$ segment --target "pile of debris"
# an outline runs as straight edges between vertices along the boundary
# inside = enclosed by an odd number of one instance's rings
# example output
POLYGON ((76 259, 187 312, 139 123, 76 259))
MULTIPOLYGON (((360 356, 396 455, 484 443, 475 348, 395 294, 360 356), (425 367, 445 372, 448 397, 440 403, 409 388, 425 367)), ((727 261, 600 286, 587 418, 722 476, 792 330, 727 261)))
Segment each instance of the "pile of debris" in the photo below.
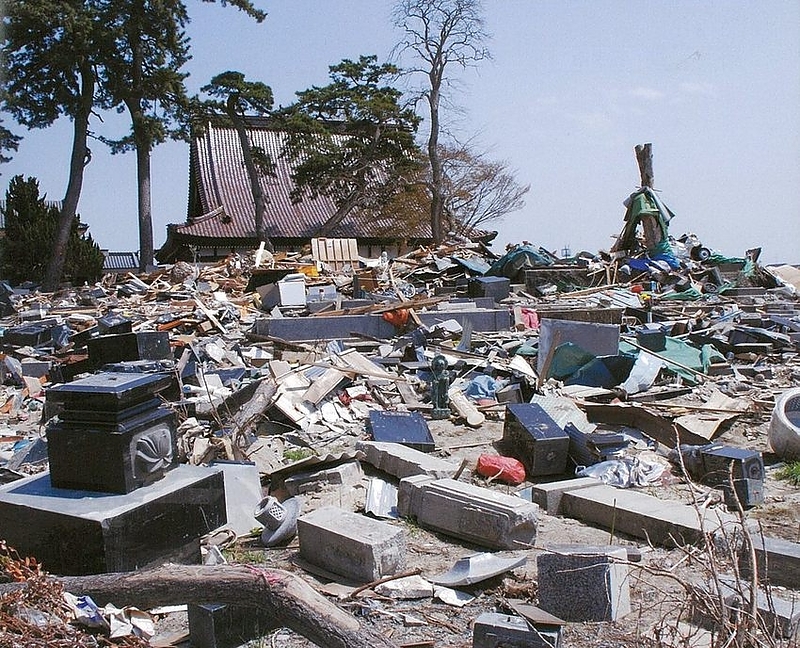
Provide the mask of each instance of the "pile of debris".
MULTIPOLYGON (((239 255, 206 267, 183 263, 146 275, 107 276, 99 283, 45 295, 31 286, 0 286, 2 341, 0 432, 0 537, 25 555, 35 556, 51 574, 81 575, 134 570, 162 561, 199 562, 224 559, 211 537, 290 555, 311 574, 354 581, 344 598, 366 609, 365 582, 381 597, 430 597, 456 607, 476 598, 462 589, 526 568, 539 586, 518 601, 472 614, 474 646, 558 645, 566 622, 620 620, 632 610, 628 582, 636 541, 663 547, 694 545, 773 503, 768 487, 781 463, 800 460, 797 270, 760 267, 756 250, 739 259, 712 253, 691 235, 670 239, 659 257, 650 248, 631 252, 629 232, 615 251, 562 259, 525 241, 498 256, 480 242, 419 249, 395 258, 361 259, 352 254, 356 242, 318 240, 306 253, 239 255), (407 520, 455 542, 456 551, 478 550, 441 574, 408 575, 407 520), (574 518, 628 539, 613 546, 565 545, 537 532, 546 516, 574 518), (705 492, 703 506, 694 506, 675 483, 705 492), (178 504, 183 509, 167 530, 154 522, 178 504), (579 567, 587 578, 563 580, 579 567)), ((800 552, 778 522, 752 544, 760 562, 748 572, 779 585, 782 573, 797 574, 800 552)), ((223 624, 210 599, 195 596, 189 611, 194 643, 202 623, 223 624)), ((650 208, 665 213, 653 191, 634 195, 629 226, 650 208)), ((792 612, 780 618, 779 637, 796 633, 799 616, 792 612)), ((230 599, 228 625, 242 624, 230 599)), ((286 624, 306 633, 308 619, 286 624)))

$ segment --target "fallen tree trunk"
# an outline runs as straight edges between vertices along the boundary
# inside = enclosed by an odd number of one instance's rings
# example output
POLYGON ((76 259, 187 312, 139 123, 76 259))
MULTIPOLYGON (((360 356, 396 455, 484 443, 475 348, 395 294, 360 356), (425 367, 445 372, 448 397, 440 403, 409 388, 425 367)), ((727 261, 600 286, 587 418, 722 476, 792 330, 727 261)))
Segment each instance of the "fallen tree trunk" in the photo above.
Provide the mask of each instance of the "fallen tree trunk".
MULTIPOLYGON (((100 607, 110 601, 119 607, 134 606, 144 609, 164 605, 188 603, 218 603, 265 609, 274 619, 276 627, 287 627, 320 646, 335 648, 396 648, 396 644, 377 632, 362 626, 357 619, 330 602, 300 578, 284 570, 259 568, 239 565, 198 566, 169 564, 151 570, 82 576, 54 577, 70 594, 90 596, 100 607)), ((0 584, 0 595, 25 584, 0 584)))

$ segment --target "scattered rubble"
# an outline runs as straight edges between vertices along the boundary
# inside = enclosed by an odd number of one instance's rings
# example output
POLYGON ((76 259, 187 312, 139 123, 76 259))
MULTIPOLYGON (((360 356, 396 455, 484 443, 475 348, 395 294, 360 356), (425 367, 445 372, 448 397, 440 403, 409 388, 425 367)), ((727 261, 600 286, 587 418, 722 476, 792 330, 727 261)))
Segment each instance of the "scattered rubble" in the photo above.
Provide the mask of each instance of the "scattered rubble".
MULTIPOLYGON (((763 267, 756 249, 739 258, 722 256, 689 234, 673 239, 665 226, 672 217, 656 193, 644 189, 631 196, 626 226, 612 251, 561 258, 526 241, 497 255, 480 242, 417 249, 396 258, 356 259, 348 242, 348 259, 322 258, 320 241, 303 253, 235 255, 212 265, 176 264, 147 275, 109 275, 96 285, 68 288, 53 294, 2 284, 2 361, 0 365, 0 538, 53 573, 75 575, 144 569, 158 561, 199 562, 220 527, 230 531, 216 558, 258 554, 303 576, 397 646, 497 646, 502 637, 516 645, 568 645, 574 621, 625 621, 652 605, 652 592, 640 584, 663 561, 700 561, 705 545, 734 547, 743 530, 760 558, 777 546, 774 560, 728 565, 741 578, 756 575, 762 585, 793 588, 779 573, 798 573, 798 491, 775 479, 777 468, 799 458, 797 416, 800 389, 798 275, 793 266, 763 267), (465 558, 488 556, 489 576, 477 580, 465 558), (655 217, 658 255, 636 231, 655 217), (588 560, 591 566, 580 580, 563 576, 588 560), (79 542, 62 534, 67 527, 84 535, 79 542), (337 579, 346 593, 333 595, 337 579), (638 546, 640 565, 629 558, 638 546)), ((206 601, 189 601, 191 637, 225 635, 222 625, 244 618, 231 600, 225 617, 206 601)), ((781 639, 797 634, 798 618, 781 617, 781 639)), ((254 621, 248 635, 267 630, 254 621)))

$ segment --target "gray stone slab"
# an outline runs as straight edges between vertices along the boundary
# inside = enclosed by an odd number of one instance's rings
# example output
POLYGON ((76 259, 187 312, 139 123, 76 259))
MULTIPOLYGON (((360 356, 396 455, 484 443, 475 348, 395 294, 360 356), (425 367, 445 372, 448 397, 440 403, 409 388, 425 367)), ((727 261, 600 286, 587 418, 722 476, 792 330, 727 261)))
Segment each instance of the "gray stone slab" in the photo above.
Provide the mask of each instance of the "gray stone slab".
POLYGON ((533 501, 551 515, 559 515, 561 512, 561 500, 564 493, 580 489, 602 485, 602 483, 597 479, 589 477, 578 478, 538 484, 534 484, 532 488, 532 497, 533 501))
MULTIPOLYGON (((380 314, 366 314, 362 315, 320 316, 296 318, 261 318, 255 321, 254 332, 259 335, 271 336, 290 341, 328 340, 352 337, 354 332, 376 338, 390 338, 397 334, 394 326, 384 320, 380 314)), ((427 326, 432 327, 446 319, 454 319, 463 327, 468 321, 475 332, 488 331, 505 331, 511 327, 511 319, 508 309, 474 309, 454 311, 430 311, 417 313, 421 321, 427 326)))
MULTIPOLYGON (((788 639, 800 638, 800 603, 779 597, 773 590, 768 594, 764 589, 758 588, 756 596, 756 601, 758 612, 766 627, 776 636, 788 639)), ((731 576, 721 576, 722 593, 731 609, 731 614, 735 615, 740 607, 749 608, 748 598, 751 585, 746 581, 742 581, 737 585, 736 579, 731 576)))
POLYGON ((224 527, 231 529, 238 535, 243 536, 249 534, 253 529, 262 527, 261 523, 255 519, 254 514, 256 509, 263 498, 259 471, 257 466, 253 463, 247 462, 232 462, 223 461, 211 463, 212 466, 223 471, 224 479, 227 521, 224 527))
POLYGON ((614 621, 623 617, 631 611, 626 548, 610 546, 599 547, 582 545, 550 545, 546 552, 537 556, 539 608, 566 621, 614 621))
POLYGON ((486 547, 496 549, 521 549, 532 546, 535 542, 538 519, 538 506, 521 498, 451 479, 434 480, 425 476, 415 476, 401 479, 398 496, 398 511, 401 516, 415 518, 419 525, 486 547))
POLYGON ((356 444, 356 449, 365 453, 365 461, 380 470, 399 479, 416 475, 425 475, 436 478, 448 478, 453 476, 458 469, 459 465, 406 446, 398 443, 376 442, 363 441, 356 444))
POLYGON ((723 512, 705 509, 700 513, 689 505, 666 500, 629 489, 618 489, 604 484, 564 493, 561 500, 561 508, 563 515, 584 521, 636 537, 646 539, 654 544, 665 546, 673 546, 703 542, 705 532, 713 533, 723 525, 733 522, 733 516, 723 512))
MULTIPOLYGON (((766 581, 773 585, 781 585, 796 588, 800 585, 800 544, 779 538, 764 537, 756 534, 752 534, 755 548, 759 577, 761 581, 766 581)), ((752 568, 746 552, 740 553, 739 568, 743 576, 750 577, 752 573, 752 568)))
POLYGON ((537 372, 542 373, 543 365, 550 353, 551 349, 567 342, 573 343, 585 350, 597 356, 610 355, 618 355, 620 327, 614 324, 602 324, 545 318, 540 321, 539 340, 539 351, 537 359, 537 372))
POLYGON ((336 507, 329 506, 317 509, 299 518, 297 524, 301 557, 311 563, 352 580, 360 582, 368 582, 402 571, 405 561, 405 539, 402 529, 389 523, 376 520, 336 507))

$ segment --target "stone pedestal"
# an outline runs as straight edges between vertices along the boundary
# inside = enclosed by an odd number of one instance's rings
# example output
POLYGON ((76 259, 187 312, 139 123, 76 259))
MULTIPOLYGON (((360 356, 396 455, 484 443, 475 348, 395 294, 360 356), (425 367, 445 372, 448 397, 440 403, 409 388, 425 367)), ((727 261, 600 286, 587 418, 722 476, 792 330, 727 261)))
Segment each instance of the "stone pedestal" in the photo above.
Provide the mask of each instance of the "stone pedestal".
POLYGON ((227 522, 223 473, 217 469, 184 465, 171 470, 159 481, 126 494, 120 494, 53 488, 47 472, 0 486, 0 536, 22 556, 34 556, 50 574, 77 575, 136 570, 156 562, 171 561, 189 563, 199 562, 199 538, 227 522))

